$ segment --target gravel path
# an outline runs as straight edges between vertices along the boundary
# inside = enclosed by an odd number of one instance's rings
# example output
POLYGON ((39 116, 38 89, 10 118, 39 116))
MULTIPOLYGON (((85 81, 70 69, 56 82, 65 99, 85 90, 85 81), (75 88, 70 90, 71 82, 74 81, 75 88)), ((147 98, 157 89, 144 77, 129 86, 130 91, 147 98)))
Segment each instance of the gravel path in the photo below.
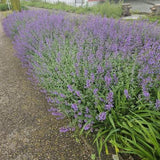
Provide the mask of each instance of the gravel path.
POLYGON ((43 95, 37 91, 27 79, 27 77, 25 73, 25 69, 22 68, 19 60, 13 55, 14 51, 10 39, 6 37, 3 31, 1 23, 2 21, 2 14, 0 11, 0 160, 89 160, 90 156, 93 151, 91 147, 86 143, 80 143, 76 142, 71 133, 63 134, 59 134, 59 128, 65 125, 68 122, 65 120, 58 121, 47 111, 48 105, 43 95))

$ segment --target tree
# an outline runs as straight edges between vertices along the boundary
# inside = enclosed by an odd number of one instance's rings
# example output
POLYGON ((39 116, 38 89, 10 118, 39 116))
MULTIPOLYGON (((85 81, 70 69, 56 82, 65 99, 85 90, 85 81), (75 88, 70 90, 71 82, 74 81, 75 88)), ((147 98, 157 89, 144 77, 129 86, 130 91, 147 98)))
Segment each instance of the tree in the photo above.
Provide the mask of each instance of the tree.
MULTIPOLYGON (((20 11, 21 9, 20 4, 20 0, 9 0, 11 1, 12 9, 12 10, 16 11, 20 11)), ((5 1, 6 0, 4 0, 4 1, 5 1)))

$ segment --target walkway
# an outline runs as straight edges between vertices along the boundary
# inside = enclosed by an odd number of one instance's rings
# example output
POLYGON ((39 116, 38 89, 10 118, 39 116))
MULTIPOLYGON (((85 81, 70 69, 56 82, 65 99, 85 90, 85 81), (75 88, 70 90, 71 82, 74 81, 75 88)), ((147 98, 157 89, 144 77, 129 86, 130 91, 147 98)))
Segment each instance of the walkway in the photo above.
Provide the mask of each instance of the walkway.
POLYGON ((129 3, 131 4, 132 8, 131 10, 134 11, 136 11, 144 13, 151 13, 151 12, 150 8, 155 4, 160 4, 160 0, 124 0, 124 2, 129 3))

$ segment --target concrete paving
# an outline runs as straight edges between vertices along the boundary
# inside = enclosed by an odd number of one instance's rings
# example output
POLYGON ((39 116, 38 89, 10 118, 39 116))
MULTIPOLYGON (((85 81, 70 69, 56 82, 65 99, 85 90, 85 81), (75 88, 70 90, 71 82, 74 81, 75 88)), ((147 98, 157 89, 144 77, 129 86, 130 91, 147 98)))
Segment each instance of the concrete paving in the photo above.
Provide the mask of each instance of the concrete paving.
POLYGON ((125 0, 124 2, 126 3, 130 3, 132 7, 131 11, 145 13, 151 13, 151 12, 150 8, 154 5, 156 4, 160 4, 160 0, 125 0))
POLYGON ((129 20, 133 20, 140 19, 145 17, 145 15, 133 14, 134 15, 124 17, 121 19, 129 20))

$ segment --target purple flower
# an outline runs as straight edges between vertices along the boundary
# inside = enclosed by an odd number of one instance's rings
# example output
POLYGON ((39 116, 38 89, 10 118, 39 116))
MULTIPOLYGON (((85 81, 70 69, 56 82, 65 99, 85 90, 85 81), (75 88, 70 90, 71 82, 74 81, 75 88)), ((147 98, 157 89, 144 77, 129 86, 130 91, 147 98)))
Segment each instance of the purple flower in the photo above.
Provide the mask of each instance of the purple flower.
POLYGON ((114 107, 113 104, 106 104, 105 107, 106 110, 112 110, 110 109, 114 107))
POLYGON ((74 117, 76 120, 78 116, 77 115, 76 113, 74 116, 74 117))
POLYGON ((62 127, 58 130, 62 133, 64 133, 69 131, 69 129, 65 127, 62 127))
POLYGON ((56 108, 51 107, 51 108, 47 110, 50 112, 58 112, 58 109, 56 108))
POLYGON ((80 94, 80 91, 75 91, 75 92, 78 97, 82 96, 80 94))
POLYGON ((93 90, 94 95, 97 95, 98 89, 99 88, 97 88, 93 90))
POLYGON ((105 100, 103 98, 99 97, 99 99, 101 102, 105 102, 105 100))
POLYGON ((97 73, 101 74, 102 72, 103 74, 104 70, 102 66, 100 65, 98 65, 97 68, 97 73))
POLYGON ((95 80, 95 76, 94 73, 91 73, 91 78, 92 84, 95 80))
POLYGON ((78 125, 79 128, 82 128, 82 124, 80 122, 78 125))
POLYGON ((67 127, 62 127, 58 130, 62 133, 64 133, 70 131, 75 131, 75 128, 67 127))
POLYGON ((92 124, 85 124, 84 129, 85 131, 90 129, 91 125, 92 124))
POLYGON ((85 88, 86 86, 86 88, 90 88, 91 84, 91 80, 89 79, 87 79, 86 84, 85 88))
POLYGON ((105 79, 104 77, 106 84, 107 88, 111 83, 112 79, 109 75, 105 75, 105 79))
POLYGON ((52 92, 54 95, 58 95, 58 93, 59 92, 56 91, 52 92))
POLYGON ((128 100, 130 97, 130 96, 127 89, 125 89, 124 92, 124 94, 128 100))
POLYGON ((106 118, 106 112, 101 112, 98 117, 98 118, 100 121, 104 121, 106 118))
POLYGON ((86 108, 86 112, 88 115, 89 111, 89 108, 87 106, 86 108))
POLYGON ((106 98, 108 103, 113 103, 113 92, 111 90, 108 94, 107 98, 106 98))
POLYGON ((63 114, 59 112, 52 112, 52 115, 57 116, 63 116, 63 114))
POLYGON ((145 91, 143 91, 143 95, 148 99, 150 96, 149 92, 145 91))
POLYGON ((61 93, 60 96, 63 98, 67 97, 65 95, 61 93))
POLYGON ((64 116, 60 116, 62 117, 58 117, 55 119, 60 120, 61 120, 65 118, 64 116))
POLYGON ((156 109, 159 109, 160 107, 160 100, 157 99, 155 105, 156 109))
POLYGON ((74 111, 78 111, 78 107, 77 104, 72 104, 71 107, 74 111))
POLYGON ((92 116, 88 114, 85 114, 85 117, 88 118, 92 118, 92 116))
POLYGON ((79 105, 81 102, 81 100, 78 100, 79 105))
POLYGON ((81 114, 82 116, 82 112, 78 112, 79 117, 81 114))
POLYGON ((85 69, 84 72, 85 77, 89 76, 88 75, 88 70, 85 69))
POLYGON ((67 86, 69 91, 71 92, 75 91, 73 90, 71 85, 69 85, 67 86))
POLYGON ((114 83, 117 84, 118 83, 118 79, 116 75, 116 74, 113 75, 114 79, 114 83))

